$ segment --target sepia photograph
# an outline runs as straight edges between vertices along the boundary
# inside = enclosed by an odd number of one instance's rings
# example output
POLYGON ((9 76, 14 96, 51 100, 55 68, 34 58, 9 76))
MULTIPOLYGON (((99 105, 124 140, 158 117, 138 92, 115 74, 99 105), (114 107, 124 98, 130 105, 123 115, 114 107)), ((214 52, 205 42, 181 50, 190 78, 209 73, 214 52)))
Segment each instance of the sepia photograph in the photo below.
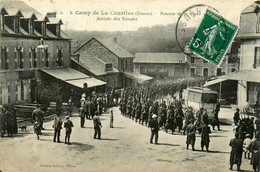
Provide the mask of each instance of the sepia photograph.
POLYGON ((260 1, 252 0, 0 0, 0 157, 0 172, 155 172, 229 172, 233 171, 260 172, 260 1))

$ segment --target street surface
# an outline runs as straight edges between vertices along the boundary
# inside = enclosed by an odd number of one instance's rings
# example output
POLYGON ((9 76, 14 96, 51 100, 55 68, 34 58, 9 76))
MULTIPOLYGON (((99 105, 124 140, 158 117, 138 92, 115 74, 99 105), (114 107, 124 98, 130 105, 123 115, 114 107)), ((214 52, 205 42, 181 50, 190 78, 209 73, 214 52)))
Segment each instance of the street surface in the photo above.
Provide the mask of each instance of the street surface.
MULTIPOLYGON (((178 133, 171 134, 171 132, 167 133, 160 131, 159 136, 159 145, 149 144, 150 133, 150 129, 135 122, 121 115, 117 107, 114 108, 114 128, 109 128, 109 113, 101 115, 102 129, 101 140, 93 139, 94 128, 92 120, 87 120, 85 124, 85 128, 80 128, 80 119, 76 113, 71 118, 74 124, 71 137, 71 145, 64 144, 65 131, 62 128, 61 137, 62 143, 53 143, 53 130, 52 128, 53 120, 45 121, 43 126, 47 129, 43 131, 39 141, 33 131, 32 125, 28 126, 26 131, 21 131, 12 138, 5 137, 0 139, 0 169, 4 172, 15 172, 19 171, 32 172, 66 171, 70 172, 77 171, 104 171, 108 172, 113 171, 132 171, 161 171, 165 172, 170 171, 185 171, 183 172, 193 171, 218 172, 229 171, 229 158, 230 152, 229 141, 233 137, 232 126, 229 125, 221 126, 222 131, 212 131, 210 146, 210 152, 200 151, 200 136, 197 134, 195 147, 196 151, 186 150, 186 136, 178 133)), ((241 169, 245 171, 253 171, 249 163, 250 161, 243 158, 241 169)), ((236 170, 236 165, 233 169, 236 170)))

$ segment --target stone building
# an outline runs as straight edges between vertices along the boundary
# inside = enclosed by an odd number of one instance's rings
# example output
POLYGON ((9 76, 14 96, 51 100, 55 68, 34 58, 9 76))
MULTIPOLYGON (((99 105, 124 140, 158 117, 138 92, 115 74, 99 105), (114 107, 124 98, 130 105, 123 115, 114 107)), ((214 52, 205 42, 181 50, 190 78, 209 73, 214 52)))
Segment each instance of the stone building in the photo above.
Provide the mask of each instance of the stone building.
POLYGON ((133 72, 133 60, 134 56, 129 52, 118 44, 116 38, 111 39, 109 38, 98 38, 94 37, 96 38, 92 38, 79 47, 74 53, 72 57, 72 66, 76 69, 81 71, 87 74, 90 74, 104 81, 106 81, 111 88, 118 88, 127 87, 139 83, 141 84, 152 79, 152 78, 144 75, 133 72))
POLYGON ((134 70, 142 74, 146 74, 150 76, 159 77, 164 77, 162 78, 169 77, 194 77, 201 76, 208 77, 224 75, 225 74, 238 71, 238 63, 233 61, 229 57, 231 56, 230 53, 226 55, 220 67, 214 65, 201 58, 196 57, 194 54, 190 53, 185 54, 181 53, 136 53, 134 61, 134 70))
MULTIPOLYGON (((1 53, 0 62, 0 104, 4 104, 16 102, 33 102, 36 98, 36 87, 37 83, 44 79, 55 79, 62 82, 59 83, 69 85, 73 87, 79 87, 75 84, 67 82, 60 76, 54 74, 57 73, 57 69, 66 69, 64 75, 66 75, 66 71, 72 73, 78 73, 77 71, 70 68, 70 39, 61 29, 62 21, 52 16, 43 15, 21 1, 15 0, 10 1, 2 0, 0 3, 0 48, 1 53), (49 76, 43 78, 43 75, 49 76)), ((90 77, 84 74, 81 78, 88 78, 90 77)), ((69 78, 72 79, 77 80, 77 78, 69 78)), ((102 84, 106 84, 103 81, 102 84)))
POLYGON ((134 65, 134 71, 147 75, 154 77, 159 77, 161 78, 177 76, 184 76, 188 75, 187 67, 186 64, 186 60, 187 60, 185 55, 181 53, 137 53, 135 54, 134 65))

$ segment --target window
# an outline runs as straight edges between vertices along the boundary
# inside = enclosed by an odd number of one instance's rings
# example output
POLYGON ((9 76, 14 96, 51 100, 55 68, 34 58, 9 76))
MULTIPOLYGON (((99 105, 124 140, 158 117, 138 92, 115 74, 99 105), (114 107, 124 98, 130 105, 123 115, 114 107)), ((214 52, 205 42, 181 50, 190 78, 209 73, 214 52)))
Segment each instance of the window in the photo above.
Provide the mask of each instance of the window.
POLYGON ((260 11, 258 10, 256 14, 256 19, 257 17, 256 21, 257 19, 256 24, 256 33, 260 33, 260 16, 258 12, 260 11))
POLYGON ((193 57, 191 57, 191 63, 195 63, 195 58, 193 57))
POLYGON ((132 66, 133 61, 134 60, 130 59, 130 67, 131 71, 133 67, 133 64, 132 66))
POLYGON ((235 68, 231 68, 231 72, 235 72, 237 70, 235 68))
POLYGON ((222 68, 217 68, 216 75, 219 76, 222 74, 222 68))
POLYGON ((42 35, 45 36, 46 36, 46 22, 42 22, 42 35))
POLYGON ((190 77, 195 77, 196 75, 196 68, 192 67, 191 69, 190 67, 190 77))
POLYGON ((32 35, 34 34, 34 22, 31 18, 29 21, 29 34, 32 35))
POLYGON ((125 59, 125 64, 126 62, 125 67, 126 71, 128 68, 128 59, 125 59))
POLYGON ((20 31, 20 18, 21 17, 17 16, 13 19, 15 19, 14 23, 15 21, 14 26, 14 31, 15 33, 19 33, 20 31))
POLYGON ((30 65, 30 68, 37 68, 37 63, 36 48, 35 47, 31 47, 29 50, 30 65))
POLYGON ((63 66, 63 56, 62 52, 63 52, 61 48, 60 47, 57 51, 57 61, 56 61, 59 66, 63 66))
POLYGON ((9 96, 10 98, 9 94, 9 90, 10 86, 9 83, 0 83, 0 104, 5 104, 9 103, 9 96))
POLYGON ((209 69, 207 68, 203 68, 203 75, 204 77, 208 77, 209 73, 209 69))
POLYGON ((254 62, 253 67, 256 68, 260 66, 260 47, 255 47, 255 49, 254 62))
POLYGON ((145 74, 146 73, 146 69, 145 66, 140 66, 140 74, 145 74))
POLYGON ((127 69, 127 59, 124 59, 124 69, 127 69))
POLYGON ((203 60, 203 63, 208 63, 208 61, 207 60, 203 60))
POLYGON ((181 75, 181 72, 180 67, 174 67, 174 75, 177 76, 181 75))
POLYGON ((6 47, 2 47, 1 50, 1 62, 0 60, 1 66, 1 70, 8 70, 9 68, 9 60, 7 54, 7 48, 6 47))
POLYGON ((120 59, 121 65, 121 70, 124 71, 124 59, 120 59))
POLYGON ((15 55, 16 53, 15 58, 15 69, 23 69, 24 65, 23 66, 24 61, 23 56, 23 47, 22 49, 19 45, 19 47, 16 47, 15 50, 15 55))
POLYGON ((15 80, 16 92, 16 100, 19 101, 24 100, 28 100, 30 97, 30 84, 29 80, 17 80, 16 82, 15 80))
POLYGON ((48 48, 45 48, 44 51, 44 55, 45 67, 49 67, 49 59, 48 48))

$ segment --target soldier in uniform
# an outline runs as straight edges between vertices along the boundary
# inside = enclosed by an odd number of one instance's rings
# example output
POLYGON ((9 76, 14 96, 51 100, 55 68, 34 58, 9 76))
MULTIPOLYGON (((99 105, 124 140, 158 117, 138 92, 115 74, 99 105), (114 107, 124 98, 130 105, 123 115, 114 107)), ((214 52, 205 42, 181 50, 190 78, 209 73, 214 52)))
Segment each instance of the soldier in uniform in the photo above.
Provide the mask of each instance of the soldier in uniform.
POLYGON ((136 105, 135 116, 135 121, 136 123, 138 119, 140 124, 141 123, 140 116, 141 118, 142 107, 141 103, 138 101, 136 105))
POLYGON ((229 144, 232 148, 230 156, 230 170, 234 169, 233 168, 233 165, 236 164, 237 164, 237 170, 240 171, 240 167, 242 162, 243 144, 243 140, 239 138, 240 133, 235 133, 235 138, 231 140, 229 144))
POLYGON ((86 111, 85 106, 85 102, 84 105, 82 103, 81 105, 83 105, 83 106, 81 106, 79 110, 80 112, 80 124, 81 128, 83 128, 85 123, 85 109, 86 111))
POLYGON ((203 114, 201 118, 202 122, 203 123, 207 125, 209 124, 209 120, 208 116, 207 111, 208 110, 204 109, 203 114))
POLYGON ((6 129, 5 117, 4 119, 5 116, 4 115, 4 107, 3 109, 2 105, 0 105, 0 131, 1 137, 3 137, 5 133, 6 129))
POLYGON ((57 142, 60 143, 60 132, 62 128, 62 123, 63 123, 60 117, 60 114, 56 113, 58 114, 54 117, 54 123, 52 127, 54 128, 54 135, 53 142, 56 142, 56 138, 57 138, 57 142))
POLYGON ((239 111, 241 110, 238 108, 236 108, 236 111, 233 118, 235 126, 236 125, 238 125, 240 118, 239 111))
POLYGON ((70 142, 70 137, 72 130, 73 124, 71 120, 70 121, 69 116, 67 116, 66 119, 65 123, 64 121, 65 135, 65 144, 68 144, 69 146, 70 142))
POLYGON ((194 119, 190 119, 190 123, 187 127, 186 129, 187 135, 186 145, 187 145, 186 149, 189 149, 189 145, 191 144, 193 152, 195 149, 195 147, 194 149, 196 139, 195 135, 196 131, 196 128, 194 124, 194 119))
POLYGON ((71 116, 72 114, 73 105, 72 100, 72 98, 71 95, 68 101, 68 116, 71 116))
POLYGON ((127 112, 126 110, 126 115, 131 118, 132 109, 131 111, 132 107, 132 103, 129 97, 127 104, 126 105, 127 110, 126 108, 127 112))
POLYGON ((6 117, 4 117, 6 125, 6 130, 8 137, 11 136, 12 138, 13 130, 13 116, 10 110, 10 107, 6 107, 5 109, 6 109, 4 113, 4 116, 6 117))
POLYGON ((98 112, 95 112, 95 116, 93 117, 94 131, 94 138, 95 140, 97 135, 98 135, 98 139, 101 139, 101 129, 102 125, 100 119, 99 115, 98 117, 98 112))
POLYGON ((207 151, 209 151, 208 147, 209 149, 210 138, 209 134, 211 133, 210 127, 206 124, 202 124, 201 129, 201 146, 202 152, 205 145, 207 151))
POLYGON ((158 144, 158 140, 159 126, 157 119, 157 115, 153 114, 155 115, 152 115, 152 119, 150 123, 151 133, 150 142, 152 145, 153 141, 153 137, 155 136, 155 144, 158 144))
MULTIPOLYGON (((175 114, 176 120, 176 124, 178 128, 179 133, 182 129, 183 125, 183 118, 184 116, 181 105, 180 107, 177 108, 176 115, 175 114)), ((185 131, 184 132, 185 134, 185 131)))
POLYGON ((113 110, 110 110, 110 128, 114 128, 113 125, 114 119, 113 110))
POLYGON ((251 150, 253 154, 250 164, 252 165, 255 172, 257 171, 259 172, 260 170, 260 132, 257 132, 256 136, 257 140, 253 141, 249 146, 250 151, 251 150))

